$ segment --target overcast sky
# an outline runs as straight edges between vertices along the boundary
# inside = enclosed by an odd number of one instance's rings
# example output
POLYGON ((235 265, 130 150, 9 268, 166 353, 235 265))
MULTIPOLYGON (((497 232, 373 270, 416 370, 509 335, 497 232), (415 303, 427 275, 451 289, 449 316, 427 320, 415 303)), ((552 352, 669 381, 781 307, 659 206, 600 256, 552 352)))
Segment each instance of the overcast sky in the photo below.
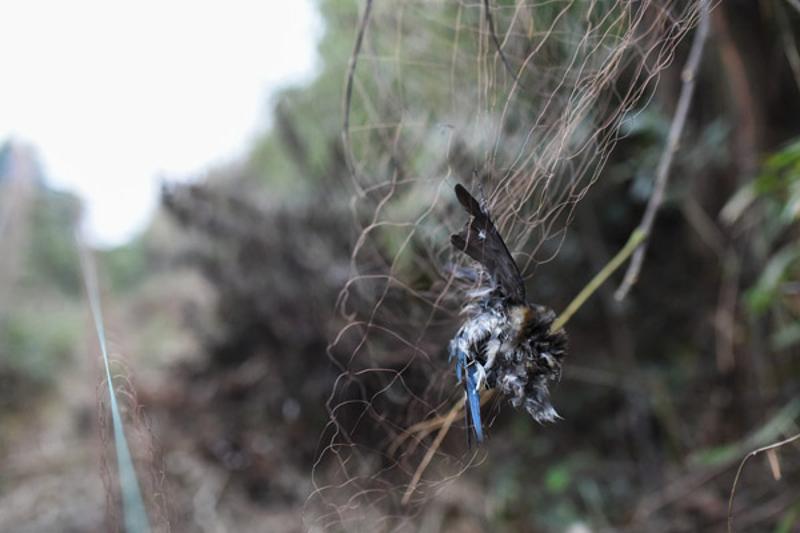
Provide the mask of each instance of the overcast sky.
POLYGON ((86 231, 93 242, 106 245, 123 243, 144 227, 156 204, 159 177, 182 178, 200 175, 209 165, 235 159, 267 124, 270 94, 285 85, 309 80, 315 71, 316 45, 321 29, 316 9, 311 0, 196 2, 171 0, 124 2, 96 0, 61 1, 13 0, 0 3, 0 66, 3 72, 0 94, 0 143, 11 137, 36 146, 52 185, 74 191, 85 199, 88 214, 86 231))

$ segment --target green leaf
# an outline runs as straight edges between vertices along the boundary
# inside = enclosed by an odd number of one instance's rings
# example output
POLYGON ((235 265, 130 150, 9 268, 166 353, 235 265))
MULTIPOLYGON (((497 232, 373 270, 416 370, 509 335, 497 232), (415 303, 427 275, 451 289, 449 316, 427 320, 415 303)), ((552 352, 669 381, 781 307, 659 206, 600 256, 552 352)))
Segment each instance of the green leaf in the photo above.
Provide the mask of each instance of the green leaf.
POLYGON ((800 248, 793 243, 779 251, 771 257, 767 265, 760 276, 754 287, 749 290, 746 297, 751 310, 756 315, 760 314, 767 310, 775 299, 778 288, 780 284, 785 278, 789 268, 800 256, 800 248))

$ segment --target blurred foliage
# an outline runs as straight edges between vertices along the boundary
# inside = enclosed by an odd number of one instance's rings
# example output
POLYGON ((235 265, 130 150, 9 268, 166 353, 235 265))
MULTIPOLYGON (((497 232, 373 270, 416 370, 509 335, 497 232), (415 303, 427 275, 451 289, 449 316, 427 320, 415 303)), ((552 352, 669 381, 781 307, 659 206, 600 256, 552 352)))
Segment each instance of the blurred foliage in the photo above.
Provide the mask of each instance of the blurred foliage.
POLYGON ((770 250, 770 256, 754 287, 748 292, 748 298, 752 311, 758 315, 774 304, 785 303, 785 295, 797 293, 800 272, 797 268, 800 251, 798 224, 800 220, 800 138, 783 148, 767 158, 762 171, 755 181, 743 190, 742 194, 759 204, 758 225, 766 247, 770 250))
POLYGON ((774 321, 771 342, 775 350, 783 350, 800 343, 800 239, 800 143, 799 137, 767 157, 757 177, 739 190, 729 201, 724 208, 721 215, 727 223, 757 229, 759 253, 763 258, 763 265, 753 284, 745 293, 749 311, 756 318, 769 314, 774 321))
MULTIPOLYGON (((4 233, 0 261, 3 301, 0 310, 0 401, 5 407, 25 405, 58 382, 61 370, 74 363, 74 354, 82 338, 83 328, 83 311, 79 299, 82 292, 74 230, 80 211, 80 203, 74 195, 51 190, 45 185, 35 153, 26 147, 8 142, 0 151, 0 209, 6 208, 4 233), (9 253, 8 247, 18 243, 19 247, 9 253)), ((0 416, 14 412, 0 408, 0 416)))
POLYGON ((70 296, 78 296, 82 291, 79 260, 77 251, 75 231, 80 213, 80 202, 75 196, 42 188, 33 200, 30 227, 29 249, 26 260, 27 266, 23 282, 31 287, 54 286, 70 296))
POLYGON ((316 188, 324 188, 336 183, 341 187, 339 179, 345 163, 339 133, 342 124, 340 95, 348 62, 360 3, 352 0, 340 1, 327 1, 319 2, 319 8, 325 24, 325 30, 319 42, 319 70, 313 81, 301 88, 287 88, 273 98, 272 128, 256 142, 248 157, 248 171, 260 182, 260 186, 269 188, 270 195, 285 198, 299 194, 310 194, 316 188))
POLYGON ((28 307, 16 310, 13 314, 0 321, 0 375, 12 375, 29 381, 34 385, 46 385, 54 383, 59 378, 59 371, 72 362, 73 353, 82 335, 83 318, 81 310, 71 307, 59 309, 47 309, 44 314, 42 309, 28 307))
MULTIPOLYGON (((604 171, 604 178, 609 181, 630 183, 631 200, 644 203, 651 195, 654 182, 654 175, 668 137, 671 117, 661 109, 646 108, 633 114, 623 122, 621 129, 624 139, 618 148, 617 154, 604 171)), ((723 117, 708 124, 699 131, 687 134, 692 136, 692 142, 684 142, 674 157, 672 168, 672 186, 667 202, 672 202, 688 193, 686 189, 687 177, 692 177, 705 170, 722 167, 730 162, 727 144, 729 140, 730 127, 726 122, 727 118, 723 117)))
POLYGON ((145 236, 138 236, 128 243, 102 252, 102 259, 103 271, 108 277, 112 289, 117 292, 134 291, 152 272, 152 263, 149 250, 148 242, 145 236))

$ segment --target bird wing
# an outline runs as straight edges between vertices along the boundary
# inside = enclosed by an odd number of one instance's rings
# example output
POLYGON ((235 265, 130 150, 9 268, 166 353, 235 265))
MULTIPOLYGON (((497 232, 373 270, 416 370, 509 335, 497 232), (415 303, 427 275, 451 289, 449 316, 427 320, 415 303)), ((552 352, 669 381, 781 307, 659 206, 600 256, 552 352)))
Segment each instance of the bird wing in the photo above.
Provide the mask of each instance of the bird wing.
POLYGON ((460 203, 472 217, 468 225, 459 233, 451 236, 451 242, 454 247, 463 252, 483 265, 507 298, 513 303, 524 303, 526 298, 524 283, 518 267, 499 233, 493 223, 487 210, 483 209, 478 201, 461 185, 457 184, 454 190, 460 203))

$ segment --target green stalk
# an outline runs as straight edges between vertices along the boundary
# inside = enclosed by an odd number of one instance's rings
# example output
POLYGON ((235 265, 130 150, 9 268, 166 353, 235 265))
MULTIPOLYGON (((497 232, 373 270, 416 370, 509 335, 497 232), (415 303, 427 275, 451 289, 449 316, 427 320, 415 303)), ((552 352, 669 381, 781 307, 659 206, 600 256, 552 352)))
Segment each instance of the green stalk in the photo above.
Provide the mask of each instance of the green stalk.
POLYGON ((627 260, 644 240, 647 234, 641 229, 637 229, 632 232, 627 243, 592 279, 570 303, 564 311, 556 318, 551 327, 551 331, 559 331, 603 283, 627 260))

